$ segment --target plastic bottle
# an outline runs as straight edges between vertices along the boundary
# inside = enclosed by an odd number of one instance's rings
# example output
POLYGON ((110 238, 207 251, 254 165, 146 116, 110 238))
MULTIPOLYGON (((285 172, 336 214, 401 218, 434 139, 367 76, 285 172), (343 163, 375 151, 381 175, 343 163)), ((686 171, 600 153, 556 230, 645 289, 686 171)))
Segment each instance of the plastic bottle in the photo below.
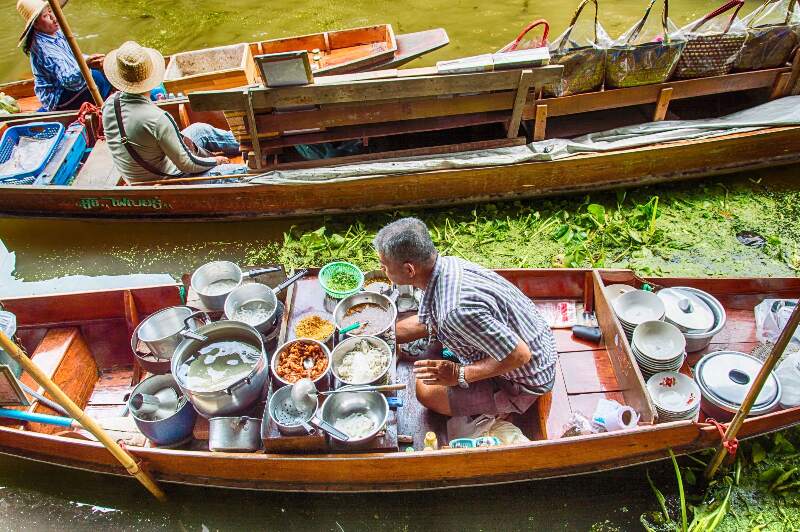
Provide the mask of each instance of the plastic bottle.
POLYGON ((427 450, 428 446, 433 450, 437 449, 438 447, 437 437, 435 433, 431 431, 426 433, 423 444, 427 450))

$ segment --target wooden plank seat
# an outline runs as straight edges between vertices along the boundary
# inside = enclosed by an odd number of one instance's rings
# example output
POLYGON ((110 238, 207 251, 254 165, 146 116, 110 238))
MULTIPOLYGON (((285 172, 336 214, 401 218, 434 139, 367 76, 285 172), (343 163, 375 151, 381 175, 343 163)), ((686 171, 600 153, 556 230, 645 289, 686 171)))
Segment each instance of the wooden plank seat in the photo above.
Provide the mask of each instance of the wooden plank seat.
POLYGON ((88 158, 79 171, 72 184, 78 187, 82 186, 96 188, 115 186, 124 183, 123 175, 118 171, 113 163, 111 153, 105 140, 98 140, 92 150, 88 158))

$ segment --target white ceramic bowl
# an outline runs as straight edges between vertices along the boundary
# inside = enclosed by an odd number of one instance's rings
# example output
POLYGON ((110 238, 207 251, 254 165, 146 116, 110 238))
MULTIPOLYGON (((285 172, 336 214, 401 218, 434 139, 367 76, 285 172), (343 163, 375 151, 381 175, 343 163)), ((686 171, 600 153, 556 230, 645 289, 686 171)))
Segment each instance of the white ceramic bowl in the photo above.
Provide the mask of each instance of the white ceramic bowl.
POLYGON ((686 340, 682 332, 675 325, 662 321, 653 320, 638 324, 633 333, 633 343, 638 351, 647 358, 655 362, 667 362, 675 360, 685 352, 686 340))
POLYGON ((665 311, 665 307, 662 301, 655 293, 642 290, 637 290, 624 293, 613 301, 613 306, 616 313, 619 318, 623 323, 629 325, 637 325, 647 321, 660 320, 664 317, 665 311))
POLYGON ((700 388, 691 377, 678 372, 668 371, 654 374, 647 380, 647 389, 654 404, 659 409, 665 412, 672 413, 679 417, 694 411, 699 408, 701 397, 700 388))

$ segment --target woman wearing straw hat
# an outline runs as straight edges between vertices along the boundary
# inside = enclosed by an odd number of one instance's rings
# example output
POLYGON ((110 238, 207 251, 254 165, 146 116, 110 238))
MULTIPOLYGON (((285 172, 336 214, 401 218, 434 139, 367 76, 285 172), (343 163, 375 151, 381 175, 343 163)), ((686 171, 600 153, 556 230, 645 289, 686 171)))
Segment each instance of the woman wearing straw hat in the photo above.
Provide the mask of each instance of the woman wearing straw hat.
MULTIPOLYGON (((29 55, 34 79, 34 90, 42 105, 39 111, 47 111, 79 109, 84 102, 94 102, 79 66, 57 21, 46 1, 42 0, 17 0, 17 9, 27 25, 20 37, 19 45, 29 55)), ((85 57, 95 82, 103 98, 106 98, 111 91, 111 86, 101 70, 104 56, 100 53, 85 57)), ((62 5, 66 4, 68 0, 62 0, 62 5)))
POLYGON ((233 164, 224 156, 212 156, 210 152, 221 152, 227 155, 239 154, 239 145, 232 133, 203 123, 194 123, 180 132, 171 115, 154 104, 149 96, 150 91, 162 83, 165 71, 165 61, 160 52, 129 41, 107 54, 104 60, 104 70, 111 84, 120 91, 106 101, 103 107, 103 125, 108 146, 116 167, 129 182, 145 182, 189 175, 226 175, 246 173, 246 166, 233 164))

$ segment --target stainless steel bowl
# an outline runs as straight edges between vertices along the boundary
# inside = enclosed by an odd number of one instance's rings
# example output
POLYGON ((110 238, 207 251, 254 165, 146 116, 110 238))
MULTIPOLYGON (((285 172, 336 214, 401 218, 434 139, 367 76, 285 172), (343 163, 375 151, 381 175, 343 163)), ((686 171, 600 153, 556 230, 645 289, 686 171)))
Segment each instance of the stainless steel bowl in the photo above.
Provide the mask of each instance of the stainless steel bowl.
MULTIPOLYGON (((180 332, 187 330, 193 331, 202 325, 202 322, 194 317, 203 313, 186 306, 174 306, 165 308, 152 314, 141 322, 134 331, 132 337, 145 343, 154 357, 163 360, 171 359, 175 351, 184 338, 180 332)), ((132 338, 132 346, 136 343, 132 338)), ((206 315, 206 322, 210 321, 206 315)))
POLYGON ((269 315, 263 320, 256 323, 247 323, 263 334, 266 334, 274 327, 277 315, 276 309, 278 301, 273 290, 265 285, 259 283, 243 284, 234 289, 227 297, 224 304, 224 310, 225 316, 228 320, 232 320, 236 312, 242 305, 252 302, 259 302, 263 303, 265 308, 269 310, 269 315))
POLYGON ((343 392, 328 396, 322 406, 320 415, 323 421, 335 426, 337 420, 346 418, 355 413, 361 413, 369 417, 374 423, 373 430, 368 434, 360 438, 351 438, 344 443, 349 445, 362 443, 371 440, 385 427, 388 419, 389 409, 387 400, 383 394, 378 392, 343 392))
MULTIPOLYGON (((281 423, 275 414, 277 408, 286 400, 291 400, 291 394, 292 386, 283 386, 273 392, 270 398, 268 406, 268 414, 270 418, 275 424, 282 435, 303 435, 307 434, 307 430, 301 424, 291 425, 281 423)), ((310 412, 305 421, 308 422, 315 416, 319 408, 317 408, 310 412)))
POLYGON ((391 349, 387 343, 380 338, 372 336, 347 338, 338 344, 333 350, 331 354, 332 363, 331 370, 334 376, 341 382, 345 384, 378 384, 385 383, 390 368, 394 361, 391 349), (372 380, 368 382, 355 382, 344 379, 339 373, 339 368, 345 355, 359 346, 362 341, 366 341, 372 346, 377 348, 388 354, 388 362, 382 373, 372 380))
POLYGON ((389 315, 388 325, 380 331, 373 332, 369 335, 360 335, 353 332, 346 333, 347 336, 357 337, 360 336, 379 336, 390 330, 394 325, 397 315, 397 310, 395 305, 391 299, 384 295, 372 292, 359 292, 343 299, 338 303, 333 313, 335 324, 339 330, 343 327, 342 321, 348 311, 355 306, 368 303, 375 304, 388 311, 389 315))
POLYGON ((723 305, 714 297, 708 293, 698 289, 690 287, 672 287, 676 289, 685 290, 694 294, 707 303, 711 309, 714 315, 714 325, 710 330, 700 333, 683 333, 686 340, 686 349, 687 353, 697 352, 706 348, 711 342, 714 336, 720 332, 725 326, 727 317, 723 305))
POLYGON ((198 295, 203 304, 210 310, 223 310, 225 301, 230 292, 241 284, 242 278, 242 272, 239 266, 233 262, 225 261, 215 261, 204 264, 193 273, 191 280, 191 286, 198 295), (222 280, 229 280, 235 283, 230 290, 217 294, 211 294, 207 292, 209 286, 213 283, 222 280))
POLYGON ((272 357, 270 364, 272 373, 276 380, 285 385, 293 384, 278 375, 277 369, 281 354, 287 350, 291 345, 298 342, 314 344, 319 346, 327 357, 328 363, 326 370, 313 381, 319 390, 326 389, 321 381, 327 377, 331 367, 331 353, 326 345, 316 340, 304 338, 300 338, 288 341, 283 344, 277 349, 272 357))

